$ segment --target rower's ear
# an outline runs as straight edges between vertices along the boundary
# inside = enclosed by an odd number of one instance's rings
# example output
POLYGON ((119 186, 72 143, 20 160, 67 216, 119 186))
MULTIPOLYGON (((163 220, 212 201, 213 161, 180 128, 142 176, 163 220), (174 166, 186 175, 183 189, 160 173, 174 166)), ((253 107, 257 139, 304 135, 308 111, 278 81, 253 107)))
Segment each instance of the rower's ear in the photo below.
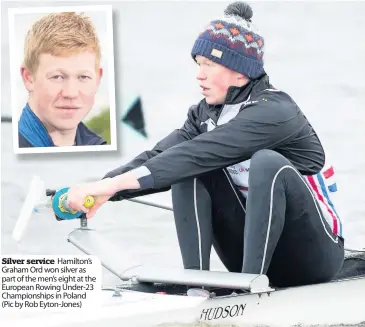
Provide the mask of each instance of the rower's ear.
POLYGON ((28 92, 32 92, 34 88, 34 77, 33 75, 27 67, 23 64, 20 69, 21 76, 23 81, 24 85, 28 92))
POLYGON ((236 72, 238 73, 236 73, 237 82, 238 86, 242 86, 248 83, 249 82, 249 78, 241 73, 236 72))

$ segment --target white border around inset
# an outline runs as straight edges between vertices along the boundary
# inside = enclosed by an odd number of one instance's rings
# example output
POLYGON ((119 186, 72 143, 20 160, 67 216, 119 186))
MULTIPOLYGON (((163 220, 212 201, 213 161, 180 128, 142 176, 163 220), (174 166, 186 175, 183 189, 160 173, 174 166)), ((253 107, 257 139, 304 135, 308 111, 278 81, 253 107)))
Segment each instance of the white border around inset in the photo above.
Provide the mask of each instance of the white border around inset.
POLYGON ((118 148, 117 144, 116 119, 115 83, 114 66, 114 53, 113 30, 113 11, 111 5, 71 6, 44 7, 8 8, 9 38, 10 75, 11 91, 11 102, 13 121, 12 120, 13 130, 13 150, 15 154, 57 153, 74 152, 83 152, 116 151, 118 148), (20 14, 42 13, 67 12, 65 11, 84 12, 88 12, 95 11, 100 12, 105 11, 106 17, 106 22, 108 39, 106 53, 109 76, 108 84, 109 92, 110 122, 111 144, 107 145, 76 146, 62 147, 19 148, 18 143, 18 124, 16 112, 19 109, 15 107, 16 99, 16 80, 15 76, 16 68, 15 58, 11 55, 12 49, 16 49, 15 44, 16 40, 15 35, 15 15, 20 14))

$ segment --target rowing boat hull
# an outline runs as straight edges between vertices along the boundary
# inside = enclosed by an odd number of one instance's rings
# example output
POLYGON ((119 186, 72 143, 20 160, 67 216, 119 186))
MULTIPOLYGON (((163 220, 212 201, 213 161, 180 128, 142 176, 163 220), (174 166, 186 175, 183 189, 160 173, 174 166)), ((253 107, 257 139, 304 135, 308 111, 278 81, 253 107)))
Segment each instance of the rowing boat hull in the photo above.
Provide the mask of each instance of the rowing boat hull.
POLYGON ((20 310, 11 314, 2 312, 0 316, 0 326, 25 327, 23 326, 66 327, 126 326, 135 327, 190 326, 263 326, 280 327, 347 324, 358 325, 365 322, 365 296, 364 251, 358 251, 359 257, 352 254, 346 259, 340 275, 348 278, 328 283, 276 290, 270 289, 267 277, 263 275, 242 274, 227 272, 222 273, 205 271, 137 266, 126 267, 125 263, 130 261, 123 258, 124 252, 116 250, 110 242, 95 231, 86 227, 85 220, 80 227, 69 234, 68 241, 87 255, 93 255, 99 258, 103 266, 125 283, 118 287, 118 292, 111 290, 103 290, 100 295, 101 307, 92 310, 76 309, 55 313, 46 311, 29 314, 20 310), (162 283, 172 286, 177 285, 181 288, 187 285, 213 287, 221 294, 221 290, 242 289, 248 292, 237 295, 219 296, 207 299, 202 297, 184 296, 175 291, 168 295, 156 294, 155 286, 162 283))
POLYGON ((333 282, 324 284, 293 288, 258 295, 258 294, 220 299, 217 303, 212 302, 211 304, 205 303, 201 309, 199 319, 203 321, 222 324, 229 323, 240 325, 262 325, 287 327, 299 324, 305 326, 322 324, 326 325, 331 324, 358 324, 365 321, 365 278, 359 278, 343 281, 333 282), (227 315, 228 311, 232 315, 227 315))
POLYGON ((267 293, 246 294, 205 299, 201 297, 193 297, 142 293, 133 291, 122 291, 120 297, 112 296, 113 292, 103 291, 103 306, 100 310, 59 313, 45 313, 32 314, 27 318, 20 313, 10 316, 3 314, 0 320, 2 326, 23 326, 28 325, 69 327, 120 326, 150 327, 163 326, 254 326, 261 325, 277 327, 287 327, 295 325, 308 326, 317 325, 359 324, 365 321, 365 276, 328 283, 280 290, 267 293))

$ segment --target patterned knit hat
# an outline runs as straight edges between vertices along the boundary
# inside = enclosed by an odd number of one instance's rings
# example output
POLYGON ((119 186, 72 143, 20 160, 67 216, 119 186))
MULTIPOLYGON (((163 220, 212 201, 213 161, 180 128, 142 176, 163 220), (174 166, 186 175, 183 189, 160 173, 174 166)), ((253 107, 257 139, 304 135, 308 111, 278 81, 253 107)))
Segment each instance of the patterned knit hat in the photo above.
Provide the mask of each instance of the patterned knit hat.
POLYGON ((264 71, 263 65, 264 45, 264 39, 259 35, 257 30, 250 20, 253 15, 251 7, 247 4, 243 2, 238 1, 229 5, 225 10, 225 14, 224 18, 211 21, 205 31, 200 34, 195 43, 191 53, 194 60, 196 55, 201 55, 228 68, 241 73, 246 76, 253 79, 259 77, 264 71))

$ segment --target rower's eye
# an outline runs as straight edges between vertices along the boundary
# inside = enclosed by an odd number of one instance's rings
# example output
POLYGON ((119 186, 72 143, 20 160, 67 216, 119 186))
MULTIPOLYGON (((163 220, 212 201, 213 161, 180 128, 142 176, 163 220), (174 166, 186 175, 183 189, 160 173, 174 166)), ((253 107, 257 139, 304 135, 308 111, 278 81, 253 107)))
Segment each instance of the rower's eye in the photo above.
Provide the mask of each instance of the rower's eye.
POLYGON ((82 80, 87 80, 92 78, 86 75, 81 75, 79 78, 82 80))

